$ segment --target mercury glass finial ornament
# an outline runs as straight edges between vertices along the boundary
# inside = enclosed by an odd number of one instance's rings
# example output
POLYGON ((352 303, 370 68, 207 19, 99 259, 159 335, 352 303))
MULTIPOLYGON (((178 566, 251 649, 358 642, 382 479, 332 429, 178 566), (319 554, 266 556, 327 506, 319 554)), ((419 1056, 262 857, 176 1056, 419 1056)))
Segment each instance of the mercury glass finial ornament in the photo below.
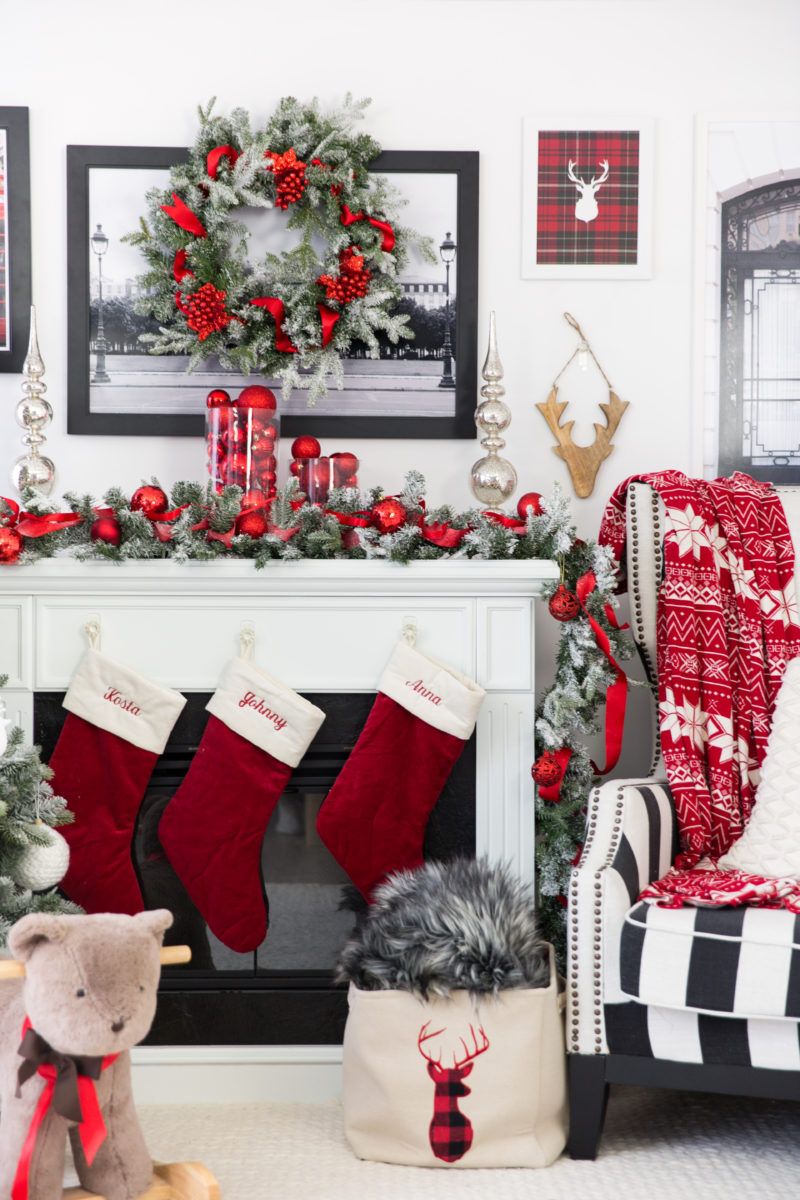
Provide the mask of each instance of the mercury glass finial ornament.
POLYGON ((51 459, 40 454, 40 448, 47 439, 42 431, 52 420, 52 409, 44 394, 47 388, 42 379, 45 369, 38 344, 35 307, 31 306, 29 345, 23 365, 24 380, 22 385, 23 397, 18 404, 16 412, 17 423, 26 431, 21 441, 29 449, 13 465, 11 475, 13 486, 22 494, 26 488, 33 487, 46 495, 51 492, 55 479, 55 466, 51 459))
POLYGON ((471 487, 478 501, 490 509, 494 509, 509 499, 517 485, 517 475, 512 465, 497 453, 507 444, 500 434, 506 430, 511 420, 511 413, 503 398, 505 389, 500 382, 504 373, 497 347, 495 314, 493 310, 490 314, 488 349, 482 372, 485 383, 481 389, 482 402, 477 408, 475 414, 476 425, 485 434, 480 443, 487 451, 486 455, 474 463, 471 470, 471 487))

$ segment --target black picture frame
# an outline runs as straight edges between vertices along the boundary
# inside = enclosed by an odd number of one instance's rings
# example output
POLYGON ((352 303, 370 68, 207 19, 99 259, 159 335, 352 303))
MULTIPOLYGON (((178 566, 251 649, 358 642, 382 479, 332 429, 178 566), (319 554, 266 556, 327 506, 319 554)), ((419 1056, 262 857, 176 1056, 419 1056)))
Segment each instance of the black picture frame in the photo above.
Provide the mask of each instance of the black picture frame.
MULTIPOLYGON (((384 151, 374 160, 373 169, 385 173, 456 174, 457 180, 458 280, 456 315, 456 338, 459 351, 455 364, 455 410, 452 416, 421 418, 417 416, 338 416, 310 413, 282 415, 282 434, 292 437, 308 432, 320 437, 407 439, 475 438, 474 415, 477 361, 479 152, 467 151, 384 151)), ((92 413, 90 406, 90 280, 87 244, 90 233, 90 172, 92 168, 166 168, 189 160, 186 148, 83 146, 67 146, 68 426, 69 434, 123 436, 201 436, 205 430, 203 414, 92 413)))
POLYGON ((0 288, 5 291, 5 296, 0 296, 0 321, 4 316, 8 324, 9 346, 3 349, 6 338, 0 339, 0 373, 20 373, 26 355, 30 328, 30 312, 32 292, 31 253, 29 111, 27 107, 0 107, 0 129, 5 135, 6 159, 4 179, 0 181, 0 200, 4 206, 3 228, 0 232, 0 288), (3 254, 7 255, 7 264, 3 263, 3 254))

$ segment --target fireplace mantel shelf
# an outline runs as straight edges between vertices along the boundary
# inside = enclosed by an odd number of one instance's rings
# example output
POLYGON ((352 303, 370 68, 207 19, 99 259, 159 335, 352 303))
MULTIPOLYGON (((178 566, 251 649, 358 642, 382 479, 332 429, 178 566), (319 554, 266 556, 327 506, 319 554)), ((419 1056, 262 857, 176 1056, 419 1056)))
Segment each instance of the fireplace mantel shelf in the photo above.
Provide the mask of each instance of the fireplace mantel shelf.
POLYGON ((311 587, 317 595, 406 595, 424 593, 431 595, 537 595, 542 585, 558 578, 558 566, 551 559, 507 560, 454 559, 417 561, 404 565, 372 560, 300 560, 296 562, 274 562, 258 571, 250 560, 222 559, 211 562, 191 561, 184 563, 161 559, 120 562, 80 561, 64 558, 44 559, 32 564, 0 568, 0 594, 93 594, 110 592, 171 595, 188 594, 252 596, 306 594, 311 587))

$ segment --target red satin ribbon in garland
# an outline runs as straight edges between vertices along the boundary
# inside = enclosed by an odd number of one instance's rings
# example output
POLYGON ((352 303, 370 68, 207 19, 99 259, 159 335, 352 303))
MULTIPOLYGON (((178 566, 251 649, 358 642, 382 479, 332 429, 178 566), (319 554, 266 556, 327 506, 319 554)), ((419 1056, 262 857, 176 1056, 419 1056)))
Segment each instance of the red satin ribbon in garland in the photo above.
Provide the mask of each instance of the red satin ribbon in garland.
MULTIPOLYGON (((282 353, 298 353, 297 348, 285 330, 283 325, 285 318, 285 304, 277 297, 260 297, 250 300, 251 305, 264 308, 269 312, 275 323, 275 349, 282 353)), ((322 328, 321 346, 325 349, 331 340, 335 326, 341 315, 320 302, 317 306, 322 328)))
POLYGON ((601 768, 592 762, 592 767, 596 775, 604 775, 611 771, 617 764, 621 751, 627 699, 627 678, 623 670, 613 657, 608 636, 586 607, 586 599, 596 587, 596 578, 593 572, 589 571, 579 578, 576 584, 575 592, 592 630, 598 647, 604 655, 616 676, 614 682, 610 684, 606 692, 605 767, 601 768))
POLYGON ((176 193, 172 193, 173 199, 173 205, 160 205, 161 210, 171 217, 179 227, 196 236, 205 238, 208 233, 200 220, 176 193))
POLYGON ((553 754, 557 761, 561 772, 558 781, 550 785, 538 785, 538 795, 543 800, 552 803, 557 803, 560 799, 560 790, 564 775, 573 752, 571 748, 567 747, 563 747, 554 751, 553 754))
MULTIPOLYGON (((11 1200, 38 1200, 29 1193, 30 1172, 33 1155, 39 1131, 47 1113, 52 1105, 56 1088, 57 1072, 54 1065, 42 1064, 37 1067, 37 1072, 45 1081, 45 1086, 40 1096, 24 1142, 11 1191, 11 1200)), ((91 1165, 106 1136, 107 1132, 97 1097, 93 1080, 86 1076, 77 1075, 77 1084, 81 1115, 78 1131, 87 1164, 91 1165)), ((103 1058, 100 1070, 107 1070, 119 1056, 114 1054, 103 1058)), ((32 1025, 26 1017, 22 1032, 23 1041, 32 1025)))
POLYGON ((51 513, 39 515, 21 511, 18 503, 13 499, 6 497, 0 497, 12 512, 10 518, 4 520, 0 513, 0 527, 15 528, 23 537, 36 538, 41 537, 53 532, 80 524, 83 519, 80 514, 72 513, 51 513))
POLYGON ((351 528, 364 528, 369 527, 372 523, 370 514, 366 512, 361 512, 354 514, 341 513, 337 511, 326 509, 324 515, 334 517, 340 525, 351 528))
POLYGON ((383 234, 381 248, 386 253, 392 252, 396 240, 394 231, 391 225, 387 222, 368 215, 362 211, 355 213, 351 211, 348 205, 344 204, 341 206, 340 217, 341 223, 346 227, 358 222, 365 221, 383 234))
POLYGON ((484 515, 490 520, 499 525, 510 530, 519 536, 524 535, 527 531, 527 526, 525 522, 521 522, 516 518, 507 516, 501 513, 487 511, 484 515))
POLYGON ((458 546, 469 531, 467 528, 461 529, 454 528, 446 522, 439 523, 434 522, 427 524, 420 524, 420 531, 423 539, 440 548, 447 549, 452 549, 458 546))
POLYGON ((217 178, 220 163, 223 159, 227 159, 231 167, 234 166, 239 156, 238 150, 231 146, 226 144, 215 147, 208 153, 206 162, 207 172, 209 176, 213 179, 217 178))

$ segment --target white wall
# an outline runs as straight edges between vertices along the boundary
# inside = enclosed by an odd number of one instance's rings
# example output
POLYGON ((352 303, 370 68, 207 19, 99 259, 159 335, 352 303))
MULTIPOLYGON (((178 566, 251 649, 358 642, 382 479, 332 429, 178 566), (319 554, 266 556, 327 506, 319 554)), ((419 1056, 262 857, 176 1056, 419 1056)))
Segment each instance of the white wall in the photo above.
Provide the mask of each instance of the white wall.
MULTIPOLYGON (((347 90, 372 96, 371 130, 387 149, 478 149, 481 153, 481 341, 491 306, 497 311, 500 348, 513 414, 508 450, 524 490, 547 490, 566 470, 550 451, 550 434, 534 407, 575 342, 560 314, 566 307, 579 318, 622 397, 630 401, 612 460, 603 467, 594 498, 574 504, 581 533, 595 534, 604 499, 617 480, 635 471, 671 466, 690 468, 693 190, 693 116, 697 111, 742 112, 742 95, 772 114, 797 106, 797 76, 779 60, 780 47, 798 44, 800 7, 795 0, 762 0, 754 20, 751 5, 734 0, 299 0, 260 0, 124 3, 101 0, 0 0, 3 36, 0 104, 28 105, 31 109, 34 291, 49 392, 56 414, 49 445, 59 470, 58 487, 99 491, 113 481, 132 488, 143 475, 157 474, 164 482, 203 473, 201 440, 66 437, 66 327, 65 144, 188 144, 195 131, 195 103, 216 93, 220 107, 243 105, 262 118, 284 93, 333 99, 347 90), (637 282, 533 282, 519 278, 522 114, 561 115, 618 112, 656 117, 654 278, 637 282)), ((474 442, 369 442, 351 446, 363 458, 362 480, 396 489, 404 468, 418 466, 429 478, 431 500, 469 503, 468 468, 477 454, 474 442)), ((0 378, 0 482, 16 453, 18 377, 0 378)), ((577 432, 590 434, 602 385, 580 404, 577 432)))

